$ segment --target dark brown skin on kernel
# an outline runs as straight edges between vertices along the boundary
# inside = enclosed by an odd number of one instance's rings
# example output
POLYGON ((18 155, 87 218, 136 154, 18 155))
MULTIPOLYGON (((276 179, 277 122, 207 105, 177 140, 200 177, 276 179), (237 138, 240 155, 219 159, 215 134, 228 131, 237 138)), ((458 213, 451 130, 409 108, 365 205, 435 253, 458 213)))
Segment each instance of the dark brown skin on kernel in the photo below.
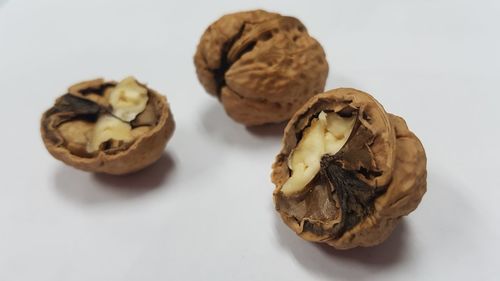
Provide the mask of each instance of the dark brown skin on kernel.
POLYGON ((272 180, 276 185, 274 196, 276 207, 284 222, 299 235, 306 240, 326 243, 339 249, 346 249, 358 246, 372 246, 380 243, 388 237, 402 216, 406 215, 416 208, 426 190, 426 162, 425 153, 421 144, 416 136, 410 132, 401 118, 386 113, 380 104, 367 94, 353 89, 337 89, 319 95, 308 101, 294 116, 289 122, 285 131, 282 150, 273 166, 272 180), (303 136, 303 132, 318 115, 321 111, 347 117, 353 114, 357 115, 357 121, 347 141, 341 149, 333 155, 326 154, 321 157, 320 170, 313 180, 300 193, 289 195, 281 192, 281 188, 291 175, 291 171, 288 166, 288 159, 303 136))
POLYGON ((297 19, 259 10, 225 15, 209 26, 201 38, 194 59, 198 77, 207 92, 217 97, 223 105, 228 115, 236 121, 246 125, 256 125, 281 122, 290 118, 296 110, 312 95, 323 91, 328 71, 328 66, 322 47, 308 33, 305 26, 297 19))

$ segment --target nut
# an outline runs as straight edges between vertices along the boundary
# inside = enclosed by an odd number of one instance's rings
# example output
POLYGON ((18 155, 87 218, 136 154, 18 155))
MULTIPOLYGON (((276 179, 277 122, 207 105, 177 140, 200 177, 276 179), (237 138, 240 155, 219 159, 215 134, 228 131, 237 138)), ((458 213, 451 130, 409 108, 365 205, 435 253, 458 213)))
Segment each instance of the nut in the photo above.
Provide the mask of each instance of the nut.
POLYGON ((345 118, 341 117, 335 113, 326 113, 322 111, 318 116, 312 120, 310 126, 304 129, 304 132, 300 142, 291 154, 288 161, 288 166, 292 172, 290 178, 286 181, 281 189, 282 193, 287 196, 301 191, 317 174, 320 169, 320 162, 323 155, 328 154, 334 155, 344 146, 354 126, 355 120, 355 115, 345 118))
POLYGON ((147 89, 137 84, 137 83, 133 77, 128 77, 119 83, 111 92, 109 96, 109 102, 113 109, 112 114, 118 118, 124 121, 129 122, 135 119, 138 114, 144 111, 147 103, 148 99, 147 89))
POLYGON ((236 121, 249 126, 270 123, 278 123, 289 119, 298 108, 312 96, 323 91, 328 72, 328 66, 323 49, 319 43, 309 35, 305 27, 298 19, 260 10, 225 15, 209 26, 201 38, 194 59, 198 77, 207 92, 219 98, 229 116, 236 121))
POLYGON ((86 171, 114 174, 125 174, 139 170, 153 163, 160 158, 168 140, 172 135, 176 125, 165 97, 139 83, 132 77, 127 77, 119 83, 113 82, 106 82, 102 79, 87 81, 71 86, 67 93, 56 100, 55 105, 43 114, 41 122, 41 132, 44 143, 49 152, 56 158, 67 164, 86 171))
POLYGON ((111 140, 120 141, 124 143, 131 143, 134 139, 131 133, 132 128, 130 124, 115 117, 109 114, 104 115, 100 116, 95 124, 93 132, 91 137, 87 144, 87 153, 96 153, 101 149, 101 145, 106 142, 111 140))
POLYGON ((272 180, 276 187, 273 194, 276 208, 285 223, 300 236, 306 240, 326 243, 341 250, 361 246, 372 246, 383 242, 390 234, 401 218, 416 209, 426 190, 426 156, 422 145, 416 136, 410 131, 402 118, 386 113, 382 106, 371 96, 358 90, 342 88, 316 95, 300 108, 289 122, 285 130, 282 149, 273 166, 272 180))

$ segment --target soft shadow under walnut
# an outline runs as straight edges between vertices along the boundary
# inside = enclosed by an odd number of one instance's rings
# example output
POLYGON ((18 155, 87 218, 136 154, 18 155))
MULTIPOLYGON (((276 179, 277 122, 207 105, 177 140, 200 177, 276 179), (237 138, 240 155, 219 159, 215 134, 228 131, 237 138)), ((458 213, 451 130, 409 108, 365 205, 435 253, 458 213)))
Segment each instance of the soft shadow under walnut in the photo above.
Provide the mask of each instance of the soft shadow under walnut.
POLYGON ((291 253, 300 266, 315 276, 321 276, 328 279, 332 278, 342 280, 372 280, 380 273, 401 265, 406 263, 410 255, 409 250, 410 250, 408 238, 409 226, 404 220, 398 226, 392 235, 383 243, 377 246, 368 248, 359 247, 348 251, 337 250, 325 244, 317 244, 305 243, 295 235, 277 218, 274 224, 277 241, 284 251, 291 253), (359 270, 361 266, 364 270, 359 270))
POLYGON ((175 161, 168 153, 164 153, 156 163, 142 170, 132 174, 123 176, 119 176, 100 174, 89 174, 63 166, 59 166, 54 177, 55 189, 60 195, 69 200, 80 204, 89 205, 109 203, 116 203, 140 197, 165 187, 176 167, 175 161))

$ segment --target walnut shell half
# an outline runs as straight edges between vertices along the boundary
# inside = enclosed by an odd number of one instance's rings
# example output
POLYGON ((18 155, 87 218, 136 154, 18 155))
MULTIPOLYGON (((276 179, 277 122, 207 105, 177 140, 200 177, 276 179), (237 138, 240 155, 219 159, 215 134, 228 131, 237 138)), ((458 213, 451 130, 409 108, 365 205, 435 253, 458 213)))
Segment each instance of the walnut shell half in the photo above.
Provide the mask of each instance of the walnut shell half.
POLYGON ((144 85, 139 83, 131 76, 118 83, 99 79, 79 83, 69 88, 67 93, 57 99, 53 107, 44 113, 41 120, 41 133, 44 144, 51 155, 67 164, 79 169, 86 171, 119 175, 137 171, 153 163, 161 157, 167 142, 172 135, 175 128, 175 123, 166 98, 144 85))
POLYGON ((194 59, 198 78, 208 93, 219 98, 229 116, 238 122, 247 125, 256 125, 281 122, 289 119, 298 108, 313 95, 323 91, 328 73, 328 66, 323 49, 319 43, 309 35, 305 27, 298 19, 260 10, 227 14, 209 26, 201 37, 194 59))
POLYGON ((354 89, 340 88, 314 96, 292 117, 285 130, 282 149, 273 165, 272 180, 276 187, 273 194, 276 208, 284 222, 302 238, 309 241, 326 243, 338 249, 345 249, 361 246, 372 246, 383 242, 391 233, 401 218, 414 210, 418 205, 426 190, 426 157, 424 149, 418 138, 410 131, 402 118, 385 112, 382 106, 370 95, 354 89))

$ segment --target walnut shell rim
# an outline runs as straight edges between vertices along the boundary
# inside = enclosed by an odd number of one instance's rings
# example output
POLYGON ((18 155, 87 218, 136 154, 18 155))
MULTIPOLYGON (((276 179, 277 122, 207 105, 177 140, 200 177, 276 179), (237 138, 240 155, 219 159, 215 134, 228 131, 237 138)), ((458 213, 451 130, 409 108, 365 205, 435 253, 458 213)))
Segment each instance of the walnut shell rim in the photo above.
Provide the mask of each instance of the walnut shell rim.
MULTIPOLYGON (((392 232, 401 218, 416 209, 426 191, 426 158, 424 149, 418 138, 410 131, 402 118, 385 112, 382 106, 370 95, 354 89, 346 88, 340 88, 320 94, 310 99, 292 118, 285 129, 281 151, 276 157, 273 167, 271 179, 275 186, 273 197, 276 208, 280 216, 287 226, 293 230, 299 236, 308 241, 325 243, 338 249, 347 249, 360 246, 365 247, 373 246, 382 243, 392 232), (320 103, 331 104, 333 100, 338 101, 362 101, 361 105, 372 108, 383 113, 383 118, 386 127, 389 131, 389 135, 384 141, 390 142, 390 148, 393 152, 392 163, 385 166, 388 172, 386 178, 379 183, 385 182, 387 186, 385 193, 375 199, 373 212, 352 228, 343 233, 339 238, 333 238, 328 235, 319 235, 304 230, 304 225, 298 222, 296 218, 287 214, 279 207, 280 189, 289 176, 289 169, 287 165, 288 156, 297 143, 295 130, 300 121, 311 111, 318 110, 320 103)), ((391 156, 385 159, 390 160, 391 156)))
MULTIPOLYGON (((167 143, 172 136, 175 129, 175 123, 167 98, 145 85, 140 85, 144 86, 153 97, 156 105, 160 109, 157 124, 148 131, 136 139, 126 150, 113 154, 106 154, 101 151, 94 157, 89 158, 85 157, 81 157, 71 153, 66 147, 54 144, 48 136, 47 130, 43 124, 50 109, 43 113, 41 120, 41 124, 40 129, 43 142, 49 153, 55 158, 77 169, 89 172, 102 173, 114 175, 122 175, 132 173, 143 169, 157 161, 161 156, 165 149, 167 143)), ((68 88, 68 93, 75 92, 84 89, 98 86, 106 84, 116 84, 116 81, 106 81, 101 78, 85 81, 73 85, 68 88)))
POLYGON ((224 15, 209 26, 201 37, 194 58, 198 79, 209 94, 218 98, 228 115, 235 121, 248 126, 253 126, 271 123, 277 123, 288 120, 298 108, 312 96, 324 90, 329 68, 323 48, 314 38, 309 35, 306 28, 298 19, 260 10, 253 10, 224 15))

